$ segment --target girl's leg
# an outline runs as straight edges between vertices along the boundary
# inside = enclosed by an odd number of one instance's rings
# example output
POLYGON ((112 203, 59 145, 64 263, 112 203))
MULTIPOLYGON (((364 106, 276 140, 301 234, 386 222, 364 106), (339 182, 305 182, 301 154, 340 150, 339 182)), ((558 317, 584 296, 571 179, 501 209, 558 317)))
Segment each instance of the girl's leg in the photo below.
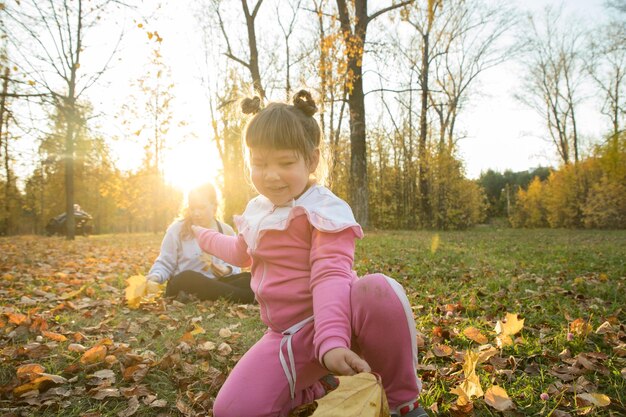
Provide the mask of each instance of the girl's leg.
POLYGON ((421 389, 421 383, 416 375, 417 353, 415 324, 407 297, 401 285, 395 281, 381 274, 372 274, 355 281, 351 291, 352 315, 352 326, 357 349, 375 372, 381 375, 390 408, 392 412, 406 406, 410 408, 415 402, 421 389))
MULTIPOLYGON (((295 399, 291 399, 288 381, 279 359, 279 347, 283 335, 269 330, 238 362, 220 390, 214 404, 213 413, 215 417, 250 417, 287 416, 290 411, 299 405, 310 402, 323 395, 324 391, 318 379, 326 373, 313 356, 313 327, 311 323, 294 335, 292 341, 293 350, 296 367, 296 382, 295 399)), ((282 349, 286 355, 286 345, 282 349)))
POLYGON ((227 283, 221 282, 216 279, 211 279, 196 271, 184 271, 168 280, 165 296, 175 296, 181 291, 194 295, 202 300, 215 300, 223 298, 242 303, 252 303, 254 300, 254 295, 250 287, 245 288, 227 283))

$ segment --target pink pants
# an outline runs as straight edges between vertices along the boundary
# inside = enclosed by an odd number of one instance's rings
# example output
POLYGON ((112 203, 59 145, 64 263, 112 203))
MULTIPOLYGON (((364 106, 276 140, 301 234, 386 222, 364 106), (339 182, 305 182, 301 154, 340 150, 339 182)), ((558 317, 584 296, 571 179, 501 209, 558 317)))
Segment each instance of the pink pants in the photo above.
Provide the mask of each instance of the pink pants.
MULTIPOLYGON (((421 388, 421 382, 416 378, 415 367, 417 359, 415 325, 408 300, 401 286, 395 281, 381 274, 366 276, 354 282, 351 291, 352 325, 352 350, 358 352, 381 377, 391 410, 405 403, 415 400, 421 388)), ((297 406, 310 402, 324 395, 324 390, 318 380, 328 372, 314 356, 313 342, 314 325, 310 322, 293 336, 292 342, 297 378, 295 389, 295 399, 291 399, 288 381, 279 360, 279 345, 283 337, 281 333, 270 330, 242 357, 230 374, 217 396, 213 411, 215 417, 244 417, 287 416, 290 410, 297 406)))

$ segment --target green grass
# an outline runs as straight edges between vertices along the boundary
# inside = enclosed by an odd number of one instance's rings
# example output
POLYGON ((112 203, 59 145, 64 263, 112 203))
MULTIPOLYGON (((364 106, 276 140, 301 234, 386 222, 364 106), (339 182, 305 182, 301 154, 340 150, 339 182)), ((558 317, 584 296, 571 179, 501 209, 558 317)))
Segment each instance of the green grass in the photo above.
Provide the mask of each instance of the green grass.
MULTIPOLYGON (((440 415, 448 415, 458 396, 449 392, 462 381, 462 353, 480 348, 478 344, 462 334, 469 325, 477 328, 495 346, 495 324, 509 313, 517 313, 526 321, 513 346, 504 346, 494 358, 475 367, 484 392, 494 383, 505 389, 520 415, 558 415, 558 411, 578 414, 590 406, 575 399, 582 392, 600 393, 610 397, 611 405, 589 409, 590 415, 609 416, 626 415, 626 327, 626 231, 523 230, 482 228, 463 232, 370 231, 357 246, 355 268, 360 275, 382 271, 403 283, 413 306, 420 340, 420 374, 424 383, 422 405, 438 409, 440 415), (567 366, 581 368, 573 380, 562 380, 555 371, 567 366), (590 325, 591 333, 579 334, 569 327, 577 319, 590 325), (453 355, 437 357, 433 350, 439 343, 453 347, 453 355), (612 331, 597 335, 596 330, 607 319, 612 325, 612 331), (539 398, 543 392, 550 394, 546 402, 539 398)), ((265 328, 258 318, 258 308, 220 301, 183 304, 160 301, 132 310, 124 305, 123 293, 127 276, 146 272, 158 252, 161 235, 98 235, 67 242, 60 238, 26 237, 0 238, 0 413, 79 416, 90 412, 113 417, 128 407, 132 388, 140 400, 135 416, 178 415, 177 403, 209 416, 213 398, 239 357, 259 338, 265 328), (40 393, 31 398, 32 405, 14 395, 14 389, 25 382, 15 378, 18 367, 32 362, 42 365, 47 373, 65 376, 68 382, 49 390, 44 385, 40 393), (68 350, 69 343, 79 343, 88 348, 105 342, 112 363, 80 364, 81 353, 68 350), (114 370, 119 397, 92 398, 99 387, 89 375, 106 368, 114 370), (228 343, 233 352, 224 354, 199 348, 207 342, 228 343), (150 368, 144 376, 124 378, 124 370, 140 363, 150 368), (57 343, 42 335, 41 322, 51 331, 66 336, 69 340, 57 343), (27 321, 16 325, 11 319, 13 312, 27 315, 27 321), (150 408, 153 397, 167 401, 164 408, 150 408), (233 334, 225 339, 218 334, 223 328, 231 328, 233 334), (82 287, 81 293, 67 299, 62 298, 82 287), (185 334, 195 329, 204 330, 192 336, 185 334)), ((481 398, 474 400, 474 416, 502 415, 481 398)))

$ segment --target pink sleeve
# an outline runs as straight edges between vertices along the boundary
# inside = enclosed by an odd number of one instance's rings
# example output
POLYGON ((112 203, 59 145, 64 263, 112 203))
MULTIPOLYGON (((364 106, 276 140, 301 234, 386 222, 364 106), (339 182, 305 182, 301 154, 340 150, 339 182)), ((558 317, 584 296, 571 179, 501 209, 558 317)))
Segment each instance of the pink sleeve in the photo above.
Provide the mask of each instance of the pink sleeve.
POLYGON ((241 235, 235 236, 231 236, 225 235, 214 230, 204 228, 196 226, 192 226, 197 242, 202 250, 233 265, 241 267, 248 267, 251 263, 251 259, 247 251, 247 245, 241 235))
POLYGON ((316 356, 320 362, 324 354, 331 349, 339 347, 350 348, 351 331, 350 291, 354 275, 352 271, 356 236, 351 227, 342 231, 334 233, 325 233, 313 228, 310 260, 311 264, 311 280, 310 285, 313 298, 313 307, 315 319, 315 330, 314 343, 316 356))

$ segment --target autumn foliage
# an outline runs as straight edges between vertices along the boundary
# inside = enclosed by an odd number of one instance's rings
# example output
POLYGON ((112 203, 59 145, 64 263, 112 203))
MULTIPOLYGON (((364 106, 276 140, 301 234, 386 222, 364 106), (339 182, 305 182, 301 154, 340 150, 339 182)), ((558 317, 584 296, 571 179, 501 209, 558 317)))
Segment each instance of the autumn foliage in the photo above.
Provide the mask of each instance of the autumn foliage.
POLYGON ((545 182, 536 177, 526 189, 518 189, 516 205, 509 220, 516 227, 534 227, 599 228, 626 228, 626 135, 622 134, 612 138, 605 144, 596 148, 592 156, 576 164, 568 164, 552 172, 545 182))

